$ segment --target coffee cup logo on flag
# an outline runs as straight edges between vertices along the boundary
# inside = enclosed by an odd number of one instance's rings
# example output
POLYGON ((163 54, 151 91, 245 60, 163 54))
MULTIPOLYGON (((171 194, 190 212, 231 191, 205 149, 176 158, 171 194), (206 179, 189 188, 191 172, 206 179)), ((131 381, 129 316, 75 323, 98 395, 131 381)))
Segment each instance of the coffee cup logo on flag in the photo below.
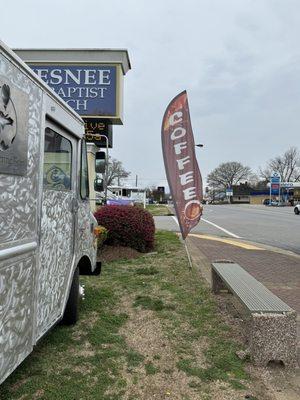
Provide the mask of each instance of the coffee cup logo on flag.
POLYGON ((203 197, 202 184, 202 180, 195 153, 195 146, 190 117, 187 95, 185 90, 172 100, 168 106, 165 112, 162 123, 162 147, 166 173, 175 209, 183 239, 185 239, 191 229, 197 225, 202 215, 202 207, 201 202, 203 197))

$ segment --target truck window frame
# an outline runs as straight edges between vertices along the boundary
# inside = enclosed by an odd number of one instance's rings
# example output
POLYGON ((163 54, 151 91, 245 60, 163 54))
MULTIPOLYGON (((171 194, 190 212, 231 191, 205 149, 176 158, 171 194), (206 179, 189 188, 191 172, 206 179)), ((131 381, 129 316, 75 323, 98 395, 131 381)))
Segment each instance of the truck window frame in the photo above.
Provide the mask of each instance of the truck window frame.
POLYGON ((87 154, 87 148, 85 139, 81 139, 80 150, 81 154, 80 157, 80 183, 79 181, 80 191, 79 189, 81 199, 84 200, 88 200, 90 196, 89 183, 89 172, 87 154), (83 185, 85 185, 84 189, 85 193, 83 193, 83 185), (86 172, 84 175, 84 170, 86 170, 86 172))
MULTIPOLYGON (((44 189, 60 191, 68 191, 66 192, 72 191, 73 183, 73 152, 74 150, 72 141, 56 130, 51 127, 47 126, 45 129, 44 155, 43 162, 43 187, 44 189), (46 151, 46 135, 50 132, 51 132, 58 136, 69 145, 69 149, 68 153, 70 158, 68 163, 69 167, 69 173, 68 177, 69 181, 68 187, 63 188, 59 186, 55 187, 54 185, 47 184, 45 180, 45 154, 49 152, 46 151)), ((59 154, 65 152, 62 150, 55 152, 54 150, 53 153, 59 154)))

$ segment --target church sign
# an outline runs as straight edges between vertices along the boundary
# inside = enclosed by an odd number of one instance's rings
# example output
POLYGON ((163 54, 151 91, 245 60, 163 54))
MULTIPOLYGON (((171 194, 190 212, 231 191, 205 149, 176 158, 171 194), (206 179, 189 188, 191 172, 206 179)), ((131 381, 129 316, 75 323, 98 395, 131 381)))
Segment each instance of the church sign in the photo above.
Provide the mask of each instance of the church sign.
POLYGON ((117 65, 68 65, 32 64, 28 64, 42 80, 43 80, 68 104, 82 117, 115 118, 118 114, 117 94, 118 86, 118 76, 119 74, 117 65))
POLYGON ((105 120, 106 123, 112 125, 123 125, 123 89, 124 77, 131 68, 129 56, 126 49, 62 49, 14 49, 19 57, 24 60, 31 69, 58 95, 84 119, 105 120))

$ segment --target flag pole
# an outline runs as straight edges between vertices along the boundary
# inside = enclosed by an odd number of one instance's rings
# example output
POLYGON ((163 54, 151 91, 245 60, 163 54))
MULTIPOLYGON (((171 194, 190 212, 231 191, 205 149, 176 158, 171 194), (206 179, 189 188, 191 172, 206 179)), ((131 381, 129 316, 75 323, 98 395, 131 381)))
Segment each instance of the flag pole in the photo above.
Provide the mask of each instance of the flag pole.
POLYGON ((187 254, 189 265, 189 270, 192 270, 192 261, 191 257, 187 244, 186 239, 183 239, 185 247, 186 252, 187 254))

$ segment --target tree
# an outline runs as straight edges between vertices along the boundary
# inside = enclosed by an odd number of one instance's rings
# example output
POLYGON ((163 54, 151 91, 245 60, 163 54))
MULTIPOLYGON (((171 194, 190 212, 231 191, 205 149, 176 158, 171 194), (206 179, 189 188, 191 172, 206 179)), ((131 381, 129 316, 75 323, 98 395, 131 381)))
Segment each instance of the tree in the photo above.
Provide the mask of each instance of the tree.
MULTIPOLYGON (((113 185, 117 179, 117 181, 118 186, 120 183, 121 179, 127 178, 130 174, 130 172, 126 171, 122 164, 122 162, 110 157, 109 158, 108 162, 107 181, 107 186, 113 185)), ((105 180, 105 175, 104 178, 105 180)))
POLYGON ((260 175, 264 180, 270 181, 270 178, 273 174, 275 172, 279 174, 282 182, 300 181, 300 155, 299 151, 296 147, 292 147, 286 151, 282 156, 278 156, 274 158, 269 160, 265 169, 260 169, 260 175))
POLYGON ((244 166, 239 162, 227 162, 221 164, 210 173, 207 178, 207 182, 210 188, 214 191, 218 191, 220 192, 226 190, 226 188, 230 188, 234 185, 236 185, 242 181, 247 179, 253 175, 249 166, 244 166))

